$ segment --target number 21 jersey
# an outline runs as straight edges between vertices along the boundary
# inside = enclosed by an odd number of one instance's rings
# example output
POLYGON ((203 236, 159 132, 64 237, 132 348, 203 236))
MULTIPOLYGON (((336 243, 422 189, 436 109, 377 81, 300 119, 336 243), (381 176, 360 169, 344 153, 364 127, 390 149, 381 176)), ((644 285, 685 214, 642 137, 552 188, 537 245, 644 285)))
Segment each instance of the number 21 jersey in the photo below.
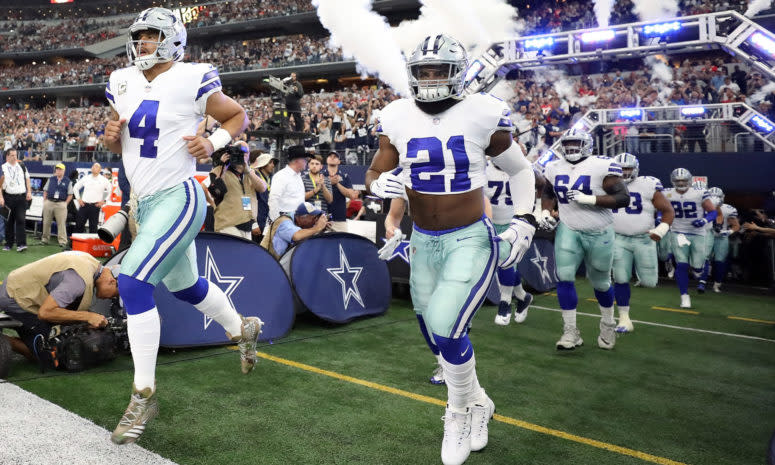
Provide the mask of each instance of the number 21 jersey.
POLYGON ((419 109, 413 99, 402 99, 392 102, 381 111, 377 132, 388 137, 399 153, 399 165, 403 168, 401 175, 405 186, 421 193, 438 195, 463 193, 483 187, 486 183, 485 168, 485 150, 490 144, 490 138, 495 131, 504 130, 513 133, 513 124, 509 118, 510 112, 506 103, 488 94, 481 93, 468 96, 448 109, 438 114, 428 114, 419 109))
POLYGON ((111 73, 105 93, 110 105, 118 114, 120 119, 126 119, 121 135, 122 158, 127 177, 135 194, 142 197, 174 186, 193 176, 196 169, 196 160, 188 153, 187 142, 182 137, 195 135, 198 124, 204 117, 208 96, 222 89, 217 69, 208 64, 190 63, 174 63, 170 69, 157 76, 152 82, 148 82, 141 70, 134 66, 117 70, 111 73))

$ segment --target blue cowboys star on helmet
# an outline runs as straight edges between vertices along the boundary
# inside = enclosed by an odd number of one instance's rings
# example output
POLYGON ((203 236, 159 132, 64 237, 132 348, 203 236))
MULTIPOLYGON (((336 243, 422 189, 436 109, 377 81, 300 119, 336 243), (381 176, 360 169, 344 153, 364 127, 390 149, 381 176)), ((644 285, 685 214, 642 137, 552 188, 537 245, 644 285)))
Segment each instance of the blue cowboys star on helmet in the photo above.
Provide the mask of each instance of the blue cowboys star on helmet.
POLYGON ((187 39, 187 34, 183 23, 168 8, 152 7, 141 12, 130 27, 128 32, 129 36, 126 46, 127 56, 130 63, 135 65, 141 70, 146 70, 158 63, 163 63, 173 61, 183 61, 184 51, 187 39), (155 43, 157 47, 155 53, 140 55, 140 45, 144 42, 155 43), (158 32, 158 38, 154 41, 142 40, 138 37, 142 31, 158 32))

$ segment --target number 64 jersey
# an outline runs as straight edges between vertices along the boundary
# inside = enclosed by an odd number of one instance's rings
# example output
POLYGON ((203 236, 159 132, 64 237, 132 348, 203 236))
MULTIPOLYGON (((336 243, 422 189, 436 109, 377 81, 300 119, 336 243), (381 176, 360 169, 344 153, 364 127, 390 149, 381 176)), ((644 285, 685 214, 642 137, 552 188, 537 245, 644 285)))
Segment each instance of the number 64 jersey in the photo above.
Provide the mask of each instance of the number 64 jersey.
POLYGON ((627 185, 630 197, 630 204, 625 208, 621 208, 612 210, 614 217, 614 229, 617 234, 632 236, 645 234, 655 226, 655 208, 652 202, 655 192, 664 190, 660 180, 654 177, 648 176, 639 176, 627 185))
POLYGON ((127 177, 135 194, 142 197, 179 184, 195 174, 196 160, 188 153, 187 142, 182 137, 195 135, 199 123, 204 117, 208 96, 222 89, 217 70, 212 65, 195 63, 174 63, 170 69, 157 76, 152 82, 148 82, 141 70, 134 66, 117 70, 111 73, 105 94, 111 106, 126 123, 122 129, 121 138, 122 158, 127 177))
POLYGON ((510 111, 506 103, 488 94, 481 93, 468 96, 445 111, 437 114, 428 114, 419 109, 413 99, 400 99, 389 104, 381 112, 377 132, 388 137, 399 153, 399 165, 403 168, 401 175, 405 186, 421 193, 438 195, 464 193, 483 187, 486 183, 484 150, 489 146, 492 134, 500 130, 513 132, 513 125, 509 117, 510 111))

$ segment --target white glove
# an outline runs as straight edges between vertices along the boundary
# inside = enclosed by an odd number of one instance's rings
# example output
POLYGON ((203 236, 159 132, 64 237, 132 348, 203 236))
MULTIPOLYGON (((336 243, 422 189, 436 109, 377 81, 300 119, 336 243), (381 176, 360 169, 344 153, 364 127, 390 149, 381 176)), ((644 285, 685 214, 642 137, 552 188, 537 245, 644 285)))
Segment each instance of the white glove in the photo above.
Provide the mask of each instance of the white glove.
POLYGON ((679 247, 684 246, 689 246, 691 243, 686 237, 684 234, 677 234, 676 237, 676 242, 679 247))
POLYGON ((596 205, 596 195, 591 195, 585 194, 578 190, 569 190, 567 193, 567 197, 569 201, 574 201, 580 204, 591 205, 596 205))
POLYGON ((719 232, 719 236, 722 237, 729 237, 732 233, 733 231, 728 229, 727 230, 723 230, 719 232))
POLYGON ((397 175, 402 170, 401 168, 388 172, 381 173, 379 177, 371 183, 370 190, 372 194, 384 199, 387 198, 398 198, 402 197, 405 190, 402 181, 397 175))
POLYGON ((387 240, 382 248, 381 247, 378 252, 380 260, 389 260, 393 253, 397 247, 406 237, 399 228, 395 228, 394 233, 391 239, 387 240))
POLYGON ((509 268, 520 261, 530 246, 536 227, 531 224, 525 219, 515 217, 511 222, 509 228, 495 238, 495 242, 507 242, 511 244, 511 248, 509 256, 506 260, 498 265, 502 268, 509 268))
POLYGON ((543 210, 541 216, 539 224, 539 228, 546 231, 550 231, 554 230, 557 224, 557 221, 551 214, 548 210, 543 210))

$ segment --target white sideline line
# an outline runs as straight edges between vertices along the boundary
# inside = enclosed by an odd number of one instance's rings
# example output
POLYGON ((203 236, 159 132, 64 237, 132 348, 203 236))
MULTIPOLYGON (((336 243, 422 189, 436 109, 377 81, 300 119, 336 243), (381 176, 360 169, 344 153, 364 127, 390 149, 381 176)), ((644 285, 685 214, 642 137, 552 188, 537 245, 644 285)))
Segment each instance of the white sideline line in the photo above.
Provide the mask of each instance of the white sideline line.
MULTIPOLYGON (((646 325, 668 328, 694 332, 733 337, 744 339, 755 340, 775 343, 775 339, 769 339, 760 337, 731 333, 722 332, 695 328, 671 325, 646 321, 632 320, 635 323, 646 325)), ((562 312, 561 309, 546 307, 535 305, 531 305, 530 307, 549 311, 562 312)), ((600 315, 588 313, 580 312, 577 311, 577 315, 581 315, 600 318, 600 315)))
MULTIPOLYGON (((166 459, 135 444, 117 446, 109 440, 110 432, 92 422, 22 389, 11 383, 0 383, 0 456, 0 464, 9 464, 60 465, 64 464, 159 465, 175 465, 175 463, 166 459)), ((117 410, 116 422, 120 414, 117 410)))

